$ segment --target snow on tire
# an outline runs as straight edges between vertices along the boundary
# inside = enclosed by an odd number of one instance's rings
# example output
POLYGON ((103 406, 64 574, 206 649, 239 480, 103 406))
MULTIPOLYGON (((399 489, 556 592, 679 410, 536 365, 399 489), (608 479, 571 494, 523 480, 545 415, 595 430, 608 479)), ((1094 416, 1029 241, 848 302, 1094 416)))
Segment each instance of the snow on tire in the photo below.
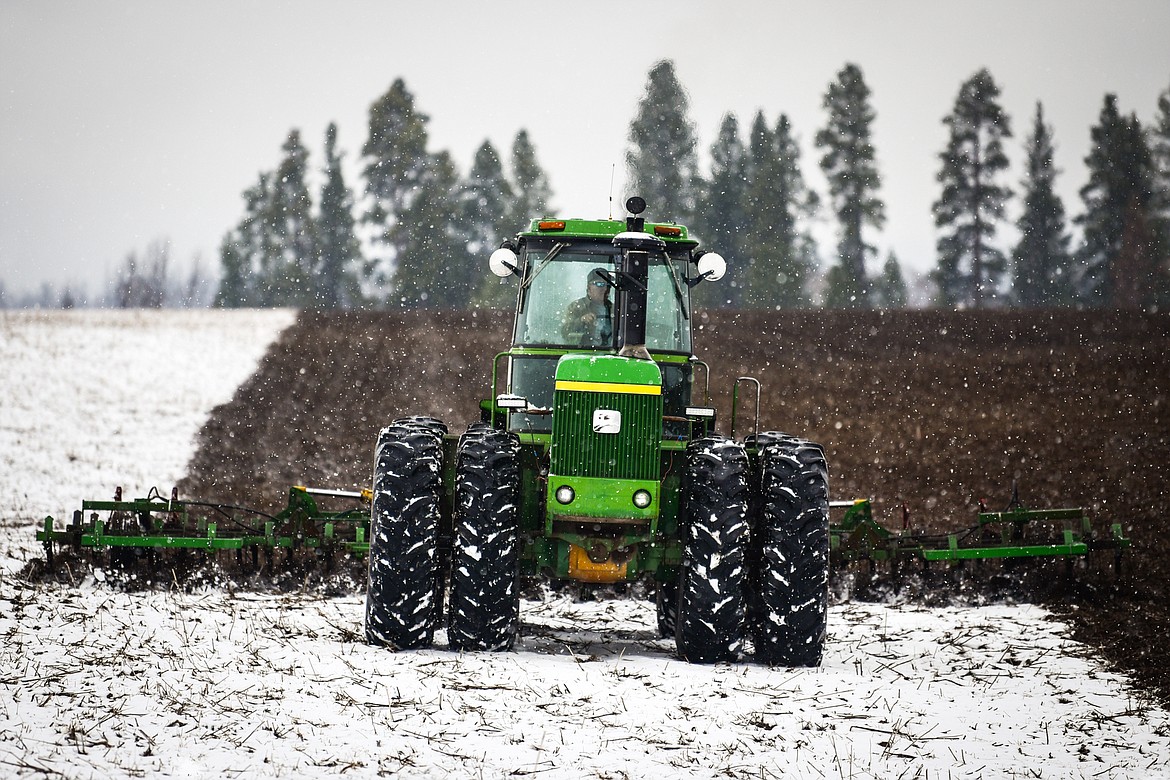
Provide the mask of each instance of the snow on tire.
POLYGON ((382 430, 377 444, 373 480, 365 621, 366 640, 372 644, 400 649, 427 647, 433 641, 435 603, 436 561, 436 544, 440 514, 441 470, 441 440, 434 432, 419 426, 395 424, 382 430))
POLYGON ((797 667, 817 666, 821 662, 826 632, 828 593, 829 547, 827 466, 823 449, 817 444, 800 439, 789 438, 763 447, 759 456, 760 482, 760 511, 753 519, 760 555, 753 583, 752 632, 757 660, 770 665, 797 667))
POLYGON ((430 432, 441 439, 448 431, 446 424, 435 418, 427 416, 407 416, 409 417, 399 418, 394 420, 393 425, 401 425, 407 427, 419 428, 430 432))
POLYGON ((676 646, 679 656, 691 662, 706 663, 735 660, 742 644, 744 556, 748 539, 746 478, 749 461, 742 446, 726 439, 706 438, 690 443, 687 452, 687 468, 683 491, 683 564, 679 581, 679 598, 675 629, 676 646))
POLYGON ((519 595, 518 580, 520 545, 518 524, 519 474, 518 462, 519 446, 515 435, 484 426, 472 425, 460 440, 456 467, 454 537, 448 617, 448 641, 452 650, 509 650, 512 646, 519 629, 519 595))

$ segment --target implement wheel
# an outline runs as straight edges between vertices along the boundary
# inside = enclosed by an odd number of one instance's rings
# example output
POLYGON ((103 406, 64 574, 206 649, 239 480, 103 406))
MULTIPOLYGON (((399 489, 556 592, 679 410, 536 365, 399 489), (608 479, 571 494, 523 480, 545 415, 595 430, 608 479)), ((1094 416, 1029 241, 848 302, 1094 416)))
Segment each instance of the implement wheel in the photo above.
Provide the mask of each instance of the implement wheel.
POLYGON ((753 515, 753 532, 759 557, 752 567, 751 627, 757 660, 770 665, 794 667, 812 667, 821 663, 826 632, 829 559, 828 490, 827 465, 822 447, 809 441, 789 437, 761 448, 759 456, 760 481, 758 511, 753 515))
POLYGON ((376 450, 373 485, 365 626, 367 641, 372 644, 400 649, 427 647, 433 640, 437 570, 435 554, 440 512, 442 441, 434 432, 415 426, 394 424, 381 431, 376 450))
POLYGON ((518 526, 519 474, 519 446, 515 435, 480 425, 474 425, 461 437, 456 468, 454 538, 452 557, 448 634, 449 647, 454 650, 511 650, 519 629, 519 596, 518 581, 520 546, 518 526))
POLYGON ((736 660, 742 641, 744 558, 748 538, 747 509, 747 483, 748 459, 743 448, 734 442, 716 438, 704 438, 691 443, 687 451, 687 468, 683 491, 683 565, 679 581, 679 598, 675 629, 677 653, 684 659, 697 664, 736 660))

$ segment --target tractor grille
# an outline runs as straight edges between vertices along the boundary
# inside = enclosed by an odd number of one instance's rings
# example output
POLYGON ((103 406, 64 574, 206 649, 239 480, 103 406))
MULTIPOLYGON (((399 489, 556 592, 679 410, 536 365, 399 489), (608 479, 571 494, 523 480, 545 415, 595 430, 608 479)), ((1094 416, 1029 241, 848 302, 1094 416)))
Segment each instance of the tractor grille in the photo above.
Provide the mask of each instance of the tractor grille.
POLYGON ((662 395, 556 390, 554 398, 553 438, 550 456, 552 472, 558 475, 626 479, 655 480, 659 478, 659 449, 662 430, 662 395), (593 432, 593 414, 599 408, 621 413, 621 428, 617 434, 599 434, 593 432))

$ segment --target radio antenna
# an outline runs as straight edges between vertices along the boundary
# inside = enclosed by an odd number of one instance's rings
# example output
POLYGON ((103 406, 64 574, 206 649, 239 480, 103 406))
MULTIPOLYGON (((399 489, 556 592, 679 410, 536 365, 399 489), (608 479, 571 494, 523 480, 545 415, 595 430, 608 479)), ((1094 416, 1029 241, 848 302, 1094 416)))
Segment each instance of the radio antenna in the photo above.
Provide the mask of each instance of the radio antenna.
POLYGON ((613 212, 613 192, 614 178, 616 166, 616 163, 611 163, 611 178, 609 196, 609 212, 608 219, 613 220, 612 210, 613 212))

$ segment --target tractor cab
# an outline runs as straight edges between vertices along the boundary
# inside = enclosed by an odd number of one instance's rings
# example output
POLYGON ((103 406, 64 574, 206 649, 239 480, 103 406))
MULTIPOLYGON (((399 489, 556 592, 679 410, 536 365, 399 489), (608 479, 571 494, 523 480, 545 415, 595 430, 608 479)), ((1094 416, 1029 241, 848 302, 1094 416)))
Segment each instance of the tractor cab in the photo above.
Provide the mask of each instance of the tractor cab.
MULTIPOLYGON (((550 433, 553 427, 551 417, 557 364, 567 355, 638 357, 658 363, 665 414, 670 418, 683 418, 691 396, 693 358, 691 340, 692 316, 689 290, 701 280, 717 280, 726 268, 723 259, 714 253, 700 252, 683 225, 646 223, 636 214, 627 220, 533 220, 529 230, 508 241, 491 256, 490 266, 499 277, 518 276, 517 307, 507 373, 507 394, 514 400, 507 427, 517 433, 550 433), (630 267, 630 255, 637 257, 638 268, 630 267)), ((664 433, 673 438, 686 438, 685 426, 667 422, 664 433)))

